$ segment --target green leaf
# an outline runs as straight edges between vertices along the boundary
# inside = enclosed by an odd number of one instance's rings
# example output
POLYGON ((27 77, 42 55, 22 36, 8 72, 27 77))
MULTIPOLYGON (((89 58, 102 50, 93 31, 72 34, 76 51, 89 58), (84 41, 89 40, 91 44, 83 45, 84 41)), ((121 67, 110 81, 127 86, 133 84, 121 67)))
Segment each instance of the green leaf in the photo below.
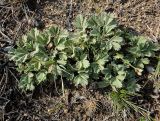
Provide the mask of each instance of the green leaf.
POLYGON ((67 30, 63 29, 61 29, 60 32, 59 38, 67 38, 69 34, 67 30))
POLYGON ((37 36, 37 43, 41 45, 46 45, 48 41, 49 37, 47 34, 39 34, 41 35, 37 36))
POLYGON ((115 24, 113 25, 109 25, 111 26, 105 25, 104 28, 104 32, 106 35, 104 36, 108 36, 112 34, 112 32, 111 34, 112 30, 116 28, 118 26, 115 24))
POLYGON ((36 78, 38 82, 39 83, 40 83, 45 80, 46 80, 46 72, 39 72, 36 76, 36 78))
POLYGON ((116 59, 123 59, 124 58, 123 54, 117 53, 116 54, 114 57, 116 59))
POLYGON ((89 77, 88 74, 84 73, 80 73, 79 75, 74 78, 74 82, 77 87, 79 84, 83 86, 84 86, 88 85, 88 81, 89 77))
POLYGON ((110 25, 114 25, 115 23, 113 15, 109 14, 111 15, 109 15, 104 12, 103 13, 96 15, 91 16, 89 20, 88 19, 89 27, 97 26, 101 27, 99 26, 105 26, 103 25, 109 26, 110 25))
POLYGON ((66 48, 65 47, 66 39, 58 39, 60 40, 55 40, 54 42, 56 47, 58 50, 62 50, 66 48))
POLYGON ((31 91, 35 89, 33 88, 35 88, 33 84, 34 83, 33 80, 33 76, 35 76, 31 73, 26 74, 22 75, 22 76, 19 83, 19 87, 22 89, 27 90, 31 90, 31 91))
POLYGON ((138 57, 143 56, 141 57, 146 57, 144 56, 149 57, 154 56, 154 51, 157 51, 157 46, 153 43, 145 38, 146 37, 138 36, 134 38, 131 43, 132 45, 132 47, 128 49, 128 51, 138 57))
POLYGON ((122 88, 122 82, 119 80, 115 78, 112 79, 112 84, 111 85, 117 88, 122 88))
POLYGON ((65 60, 57 60, 57 63, 61 65, 64 65, 68 62, 65 60))
POLYGON ((92 28, 91 35, 92 36, 100 37, 102 35, 105 37, 107 37, 112 34, 112 30, 117 26, 114 20, 114 17, 111 15, 109 15, 105 13, 100 13, 102 14, 94 15, 91 17, 90 18, 88 21, 88 27, 91 28, 92 28))
POLYGON ((96 62, 92 62, 94 63, 91 63, 91 67, 90 71, 93 73, 97 74, 101 71, 98 64, 96 62))
POLYGON ((40 45, 36 43, 35 42, 34 48, 35 46, 35 50, 34 51, 30 53, 30 56, 34 57, 36 54, 40 52, 40 46, 39 48, 40 45))
POLYGON ((82 54, 80 57, 80 61, 77 61, 76 64, 76 68, 79 70, 83 68, 85 69, 89 67, 90 65, 89 61, 87 59, 87 55, 86 54, 82 54))
POLYGON ((115 36, 110 39, 110 40, 112 43, 114 49, 118 51, 119 49, 120 51, 123 39, 122 37, 115 36))
POLYGON ((129 92, 133 92, 134 93, 139 91, 141 87, 139 84, 137 84, 136 80, 128 80, 126 84, 126 88, 129 92))
POLYGON ((114 49, 118 51, 119 49, 120 51, 121 45, 119 43, 113 42, 112 44, 114 49))
POLYGON ((42 63, 40 59, 36 57, 34 59, 33 57, 29 63, 30 66, 31 64, 31 68, 32 67, 34 71, 39 71, 41 69, 42 63))
POLYGON ((88 22, 88 26, 91 28, 97 26, 98 26, 97 20, 98 22, 98 17, 95 15, 94 15, 90 18, 89 18, 88 22))
POLYGON ((37 37, 39 34, 39 30, 38 32, 37 28, 35 28, 31 30, 27 35, 27 40, 30 41, 34 41, 32 40, 37 41, 37 37))
POLYGON ((67 60, 68 56, 67 58, 67 53, 65 52, 59 52, 59 58, 62 60, 67 60))
POLYGON ((77 61, 76 63, 76 67, 79 71, 83 66, 83 63, 81 61, 77 61))
POLYGON ((85 69, 89 67, 90 65, 89 61, 87 60, 83 60, 82 63, 83 64, 83 68, 85 68, 85 69))
POLYGON ((113 42, 108 41, 105 43, 105 47, 106 51, 107 51, 111 50, 113 46, 112 43, 113 42))
POLYGON ((93 29, 90 33, 90 36, 99 37, 101 36, 101 31, 99 27, 93 27, 93 29))
POLYGON ((108 53, 98 53, 95 57, 96 62, 99 66, 100 70, 103 70, 104 69, 104 65, 108 60, 108 53))
POLYGON ((19 49, 14 50, 11 52, 10 53, 10 60, 18 61, 16 62, 18 63, 19 62, 23 62, 23 63, 28 59, 29 55, 27 51, 21 48, 17 48, 19 49))
POLYGON ((87 22, 85 17, 83 17, 80 13, 76 18, 75 23, 74 21, 74 26, 78 29, 82 31, 86 31, 85 30, 87 27, 87 22))
POLYGON ((51 27, 50 27, 48 31, 48 35, 49 34, 52 36, 56 37, 60 34, 60 30, 59 27, 55 26, 51 27))
POLYGON ((149 64, 149 59, 147 58, 142 58, 141 60, 143 64, 149 64))
POLYGON ((119 75, 116 76, 117 79, 121 81, 123 81, 126 77, 126 73, 123 72, 122 74, 119 74, 120 70, 118 73, 119 75))

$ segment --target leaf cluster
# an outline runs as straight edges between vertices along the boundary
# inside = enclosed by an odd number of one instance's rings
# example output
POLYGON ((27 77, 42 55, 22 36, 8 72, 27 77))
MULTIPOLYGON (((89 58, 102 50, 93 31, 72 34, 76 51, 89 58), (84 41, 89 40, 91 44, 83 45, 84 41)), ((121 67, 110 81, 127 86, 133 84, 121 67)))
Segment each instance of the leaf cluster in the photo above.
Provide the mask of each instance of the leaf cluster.
POLYGON ((127 33, 119 28, 114 18, 111 14, 102 13, 100 14, 93 15, 87 18, 81 15, 77 16, 74 23, 75 31, 73 32, 68 32, 60 27, 56 27, 56 26, 49 28, 43 32, 36 29, 31 30, 28 34, 23 36, 17 43, 17 48, 13 49, 10 53, 10 59, 14 61, 18 67, 17 70, 22 74, 19 86, 25 90, 33 90, 35 86, 49 79, 50 78, 56 80, 60 77, 66 80, 72 81, 76 86, 80 85, 85 86, 95 81, 100 89, 109 86, 111 86, 114 91, 121 88, 125 88, 132 92, 139 90, 139 86, 136 82, 136 78, 142 74, 145 65, 149 63, 149 58, 154 56, 155 52, 160 49, 159 47, 144 37, 140 36, 136 36, 127 33))

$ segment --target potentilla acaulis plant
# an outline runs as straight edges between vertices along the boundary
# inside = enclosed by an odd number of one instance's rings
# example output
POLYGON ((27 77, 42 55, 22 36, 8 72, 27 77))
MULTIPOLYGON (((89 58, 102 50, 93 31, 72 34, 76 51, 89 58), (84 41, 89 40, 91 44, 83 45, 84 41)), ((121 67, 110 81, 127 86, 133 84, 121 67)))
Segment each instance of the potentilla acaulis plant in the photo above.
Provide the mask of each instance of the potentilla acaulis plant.
POLYGON ((145 65, 150 63, 149 59, 155 55, 155 52, 159 50, 160 48, 159 46, 153 43, 146 38, 142 36, 136 36, 125 31, 120 29, 116 22, 112 14, 100 13, 102 14, 95 14, 86 18, 81 15, 77 16, 73 25, 75 29, 74 32, 69 32, 61 27, 55 26, 48 28, 44 31, 40 31, 35 28, 31 30, 28 34, 24 35, 21 39, 17 41, 17 47, 11 50, 9 54, 10 60, 13 60, 17 66, 17 70, 21 73, 21 78, 19 82, 19 87, 25 90, 34 90, 35 86, 45 82, 51 78, 56 81, 59 78, 73 82, 76 86, 80 85, 85 86, 94 82, 98 88, 103 88, 108 86, 112 87, 113 91, 123 88, 131 92, 139 91, 140 86, 136 82, 136 78, 142 75, 145 65))

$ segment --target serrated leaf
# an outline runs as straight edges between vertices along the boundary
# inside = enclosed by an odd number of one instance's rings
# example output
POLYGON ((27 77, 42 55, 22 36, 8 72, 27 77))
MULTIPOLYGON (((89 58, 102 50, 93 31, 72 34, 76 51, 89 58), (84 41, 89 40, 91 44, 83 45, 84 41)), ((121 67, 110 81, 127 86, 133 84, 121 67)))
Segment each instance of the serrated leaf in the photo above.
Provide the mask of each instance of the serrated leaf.
POLYGON ((23 49, 19 48, 10 53, 10 60, 13 60, 19 62, 25 62, 28 58, 28 52, 23 49))
POLYGON ((97 65, 98 64, 102 66, 108 61, 108 54, 106 53, 99 53, 95 56, 96 58, 97 65))
POLYGON ((113 48, 118 51, 119 49, 120 51, 121 45, 119 43, 113 42, 112 41, 113 48))
POLYGON ((68 62, 65 60, 57 60, 57 63, 61 65, 64 65, 68 62))
POLYGON ((97 20, 97 16, 95 15, 93 15, 88 21, 89 28, 90 26, 91 28, 95 26, 98 26, 97 20))
POLYGON ((36 76, 36 78, 38 82, 39 83, 40 83, 45 80, 46 80, 46 73, 44 72, 39 72, 36 76))
POLYGON ((107 41, 105 45, 105 47, 107 51, 111 50, 113 46, 111 42, 109 41, 107 41))
POLYGON ((112 25, 109 26, 107 24, 104 29, 105 30, 105 34, 107 34, 104 36, 109 36, 114 28, 118 27, 117 26, 116 24, 112 25))
POLYGON ((68 36, 68 31, 63 29, 62 28, 59 36, 59 38, 67 38, 68 36))
POLYGON ((30 65, 35 71, 39 71, 40 70, 42 65, 41 60, 36 57, 34 58, 32 58, 29 64, 30 64, 30 65))
POLYGON ((101 31, 99 27, 93 27, 93 29, 90 33, 90 36, 99 37, 100 37, 101 33, 101 31))
POLYGON ((122 73, 124 74, 120 74, 116 76, 117 79, 121 81, 123 81, 126 77, 126 73, 122 73))
POLYGON ((35 50, 34 51, 30 53, 30 56, 34 57, 35 55, 36 54, 40 52, 40 49, 39 44, 35 43, 34 48, 35 46, 35 50))
POLYGON ((55 45, 58 50, 63 51, 61 50, 65 49, 65 47, 66 39, 62 38, 63 39, 55 39, 54 42, 55 45))
POLYGON ((67 53, 65 52, 59 52, 59 58, 62 60, 67 60, 68 56, 67 58, 67 53))
POLYGON ((95 62, 93 63, 91 63, 91 72, 98 74, 100 71, 99 65, 95 62))
POLYGON ((33 81, 33 76, 30 72, 28 75, 24 74, 26 75, 22 75, 22 76, 19 83, 19 87, 22 89, 27 90, 32 90, 30 91, 34 90, 35 86, 34 88, 33 81))
POLYGON ((76 63, 76 67, 79 71, 83 66, 83 65, 81 61, 77 61, 76 63))
POLYGON ((112 80, 112 84, 111 85, 117 88, 121 88, 122 86, 122 82, 119 80, 115 78, 112 80))
POLYGON ((133 41, 133 43, 131 43, 133 47, 132 47, 128 49, 130 53, 134 54, 135 56, 140 57, 140 56, 145 57, 145 56, 148 57, 154 56, 154 51, 156 51, 156 45, 150 41, 145 38, 146 37, 139 36, 137 37, 135 37, 133 41))
POLYGON ((49 34, 55 37, 55 36, 59 35, 60 31, 60 29, 56 26, 52 26, 54 27, 50 27, 48 31, 48 35, 49 34))
POLYGON ((89 61, 87 60, 83 60, 82 63, 83 64, 83 68, 85 68, 85 69, 89 67, 90 65, 89 61))
POLYGON ((85 30, 87 27, 87 22, 85 17, 83 17, 80 13, 76 18, 75 22, 74 23, 74 24, 76 28, 82 30, 80 31, 85 31, 85 30))
POLYGON ((126 86, 127 90, 134 93, 139 91, 141 87, 140 85, 136 83, 136 80, 129 80, 128 82, 127 80, 126 86))
POLYGON ((149 64, 149 59, 147 58, 143 58, 140 60, 144 63, 142 64, 149 64))
POLYGON ((114 57, 116 59, 123 59, 124 58, 123 54, 117 53, 116 54, 114 57))
POLYGON ((83 86, 84 86, 88 85, 88 81, 89 77, 88 74, 84 73, 80 73, 79 75, 74 78, 74 82, 77 87, 79 84, 83 86))
POLYGON ((112 37, 110 41, 119 43, 123 41, 123 38, 118 36, 113 36, 115 37, 112 37))
POLYGON ((48 38, 48 35, 44 34, 39 34, 41 35, 37 36, 37 43, 42 44, 40 45, 44 45, 47 44, 49 36, 48 38))
POLYGON ((37 28, 35 28, 31 30, 27 35, 27 40, 30 41, 34 41, 32 40, 37 41, 37 37, 39 34, 39 30, 38 32, 37 28))
POLYGON ((82 68, 86 69, 87 68, 91 65, 90 64, 88 60, 87 59, 87 55, 85 54, 81 55, 80 58, 81 60, 76 62, 76 68, 79 70, 82 68))
POLYGON ((110 41, 111 41, 114 49, 118 51, 119 50, 121 49, 122 41, 123 41, 122 37, 115 36, 113 37, 112 37, 110 41))

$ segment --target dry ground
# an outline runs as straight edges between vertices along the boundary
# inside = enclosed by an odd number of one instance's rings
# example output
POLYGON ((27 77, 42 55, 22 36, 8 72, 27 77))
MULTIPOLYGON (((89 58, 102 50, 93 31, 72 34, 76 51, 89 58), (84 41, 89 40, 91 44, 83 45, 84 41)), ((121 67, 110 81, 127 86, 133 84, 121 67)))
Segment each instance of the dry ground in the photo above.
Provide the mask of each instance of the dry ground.
MULTIPOLYGON (((120 25, 128 27, 130 31, 150 37, 154 42, 160 41, 160 0, 37 0, 37 2, 30 0, 27 2, 24 0, 2 0, 0 3, 0 120, 13 121, 54 121, 58 120, 67 121, 113 121, 118 119, 118 121, 123 120, 131 121, 138 120, 140 118, 138 114, 128 116, 122 115, 113 115, 113 111, 110 100, 104 97, 103 91, 97 91, 93 93, 93 89, 76 89, 71 85, 65 85, 66 89, 64 96, 59 96, 58 92, 61 94, 61 88, 57 86, 59 92, 52 88, 56 87, 53 84, 44 88, 38 87, 35 92, 31 93, 23 93, 17 89, 17 83, 20 74, 15 72, 14 65, 8 61, 6 54, 11 45, 12 47, 16 40, 29 30, 34 27, 38 27, 40 29, 57 24, 66 28, 70 31, 73 31, 72 23, 74 19, 76 14, 82 13, 86 15, 93 13, 98 13, 104 11, 114 13, 120 25)), ((160 106, 159 97, 155 99, 149 95, 154 95, 153 90, 153 82, 150 80, 145 89, 142 90, 142 97, 139 99, 137 99, 137 103, 146 109, 151 112, 151 116, 156 118, 157 121, 160 121, 160 106)))

